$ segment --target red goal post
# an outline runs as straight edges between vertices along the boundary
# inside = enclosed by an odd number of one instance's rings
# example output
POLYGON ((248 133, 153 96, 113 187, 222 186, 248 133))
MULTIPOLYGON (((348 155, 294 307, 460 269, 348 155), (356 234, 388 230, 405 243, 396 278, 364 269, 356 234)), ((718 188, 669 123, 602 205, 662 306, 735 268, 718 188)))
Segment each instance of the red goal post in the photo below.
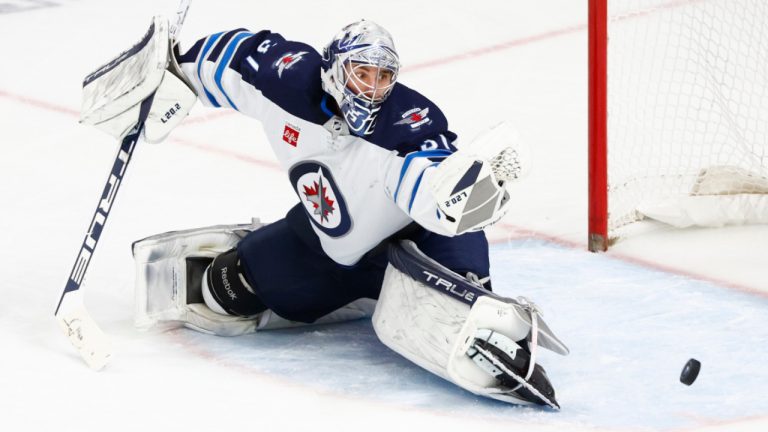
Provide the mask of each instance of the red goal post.
POLYGON ((589 99, 588 103, 589 111, 588 121, 589 141, 589 208, 588 221, 589 225, 588 246, 590 251, 606 251, 608 246, 607 194, 608 190, 607 181, 606 103, 607 81, 607 0, 589 0, 589 21, 588 25, 589 61, 588 82, 589 90, 589 99))

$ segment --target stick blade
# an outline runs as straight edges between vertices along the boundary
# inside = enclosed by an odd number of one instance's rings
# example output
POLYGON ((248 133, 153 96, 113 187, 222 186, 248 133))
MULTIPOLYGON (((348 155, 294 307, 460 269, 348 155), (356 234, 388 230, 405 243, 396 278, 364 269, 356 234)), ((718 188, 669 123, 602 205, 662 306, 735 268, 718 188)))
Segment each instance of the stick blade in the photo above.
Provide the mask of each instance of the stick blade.
POLYGON ((111 358, 112 348, 111 342, 107 335, 102 331, 83 306, 78 306, 69 311, 60 314, 56 316, 59 326, 83 359, 91 369, 98 371, 104 368, 111 358))

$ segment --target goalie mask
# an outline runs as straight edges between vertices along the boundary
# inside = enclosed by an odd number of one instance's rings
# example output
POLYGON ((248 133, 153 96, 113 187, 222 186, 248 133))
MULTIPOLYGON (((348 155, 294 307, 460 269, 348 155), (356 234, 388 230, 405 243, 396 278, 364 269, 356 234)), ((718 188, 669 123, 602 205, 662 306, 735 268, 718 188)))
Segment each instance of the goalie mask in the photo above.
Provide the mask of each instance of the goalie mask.
POLYGON ((372 133, 376 116, 383 102, 391 92, 395 84, 400 64, 391 35, 382 27, 371 21, 362 20, 344 27, 323 50, 323 63, 321 75, 323 89, 335 99, 351 131, 359 137, 372 133))

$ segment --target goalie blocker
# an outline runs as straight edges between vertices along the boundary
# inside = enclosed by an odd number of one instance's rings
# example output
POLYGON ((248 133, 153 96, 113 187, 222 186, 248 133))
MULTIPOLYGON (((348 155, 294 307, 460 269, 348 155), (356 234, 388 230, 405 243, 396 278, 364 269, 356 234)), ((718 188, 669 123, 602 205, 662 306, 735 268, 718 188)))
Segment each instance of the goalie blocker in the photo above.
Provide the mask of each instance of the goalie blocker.
POLYGON ((151 99, 151 106, 144 122, 142 136, 146 142, 155 143, 163 141, 168 135, 188 114, 197 99, 194 89, 184 76, 172 52, 175 47, 175 42, 169 33, 168 20, 161 16, 155 16, 148 31, 139 43, 89 75, 84 80, 80 122, 97 128, 120 140, 130 132, 139 121, 143 102, 151 99))
MULTIPOLYGON (((516 404, 538 404, 558 408, 554 391, 543 368, 536 363, 536 353, 539 346, 564 355, 569 351, 543 321, 537 308, 523 299, 514 300, 495 295, 481 285, 451 271, 425 255, 410 240, 390 244, 387 255, 389 262, 385 272, 378 302, 371 299, 358 299, 318 319, 315 323, 339 322, 373 316, 374 328, 379 339, 387 346, 423 368, 476 394, 516 404)), ((248 286, 238 270, 232 250, 246 235, 264 226, 256 220, 249 224, 218 226, 160 234, 134 243, 133 250, 136 266, 136 325, 141 328, 165 329, 184 326, 210 334, 233 336, 262 330, 308 324, 284 319, 269 309, 247 316, 237 316, 218 308, 203 297, 212 278, 206 277, 206 270, 216 258, 215 273, 225 271, 235 295, 242 295, 248 286)))

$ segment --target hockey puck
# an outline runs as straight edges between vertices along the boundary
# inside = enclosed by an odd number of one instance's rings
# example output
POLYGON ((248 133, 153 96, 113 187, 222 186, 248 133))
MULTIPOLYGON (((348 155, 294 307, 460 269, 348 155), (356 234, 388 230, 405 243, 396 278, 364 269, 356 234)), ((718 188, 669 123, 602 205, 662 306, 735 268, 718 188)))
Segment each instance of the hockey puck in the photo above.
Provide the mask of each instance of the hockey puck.
POLYGON ((680 381, 684 384, 690 386, 696 379, 699 373, 701 367, 701 363, 697 360, 692 358, 685 365, 680 376, 680 381))

